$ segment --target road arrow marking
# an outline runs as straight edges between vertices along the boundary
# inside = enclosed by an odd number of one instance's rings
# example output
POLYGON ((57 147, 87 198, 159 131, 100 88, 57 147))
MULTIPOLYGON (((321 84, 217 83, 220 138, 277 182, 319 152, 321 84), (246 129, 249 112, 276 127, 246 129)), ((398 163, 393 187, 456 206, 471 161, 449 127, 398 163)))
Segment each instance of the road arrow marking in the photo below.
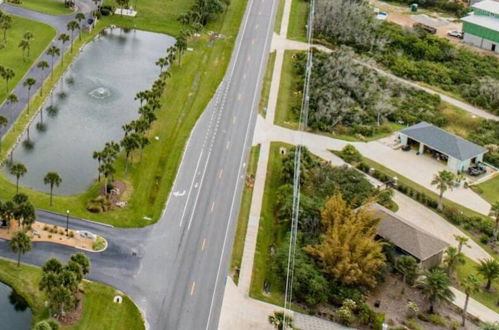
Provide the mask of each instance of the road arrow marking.
POLYGON ((194 281, 191 286, 190 295, 192 296, 194 293, 196 284, 195 281, 194 281))
POLYGON ((185 195, 186 191, 184 190, 181 192, 179 192, 177 191, 173 193, 174 197, 181 197, 185 195))

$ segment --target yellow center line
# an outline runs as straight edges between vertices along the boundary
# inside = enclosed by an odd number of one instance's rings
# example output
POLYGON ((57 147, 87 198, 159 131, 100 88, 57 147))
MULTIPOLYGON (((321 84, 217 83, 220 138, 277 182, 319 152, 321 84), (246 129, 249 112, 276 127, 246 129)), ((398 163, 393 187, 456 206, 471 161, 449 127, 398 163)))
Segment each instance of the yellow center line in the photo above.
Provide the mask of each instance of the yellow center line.
POLYGON ((240 101, 242 97, 242 94, 239 93, 237 96, 237 100, 240 101))
POLYGON ((207 238, 203 239, 201 250, 203 251, 205 249, 206 243, 206 239, 207 238))
POLYGON ((223 173, 223 169, 222 168, 219 172, 219 178, 222 178, 223 173))
POLYGON ((232 124, 234 124, 236 120, 236 116, 233 116, 232 124))
POLYGON ((254 45, 256 41, 256 39, 254 38, 251 40, 251 44, 254 45))
POLYGON ((215 202, 213 201, 212 203, 210 212, 213 212, 215 206, 215 202))
POLYGON ((247 62, 250 62, 251 61, 251 57, 249 54, 247 57, 247 62))
POLYGON ((191 286, 190 295, 192 296, 194 293, 196 284, 195 281, 194 281, 191 286))
POLYGON ((226 145, 226 149, 229 149, 230 143, 230 141, 227 141, 226 145))
POLYGON ((243 75, 243 80, 247 80, 246 79, 247 76, 245 72, 243 75))

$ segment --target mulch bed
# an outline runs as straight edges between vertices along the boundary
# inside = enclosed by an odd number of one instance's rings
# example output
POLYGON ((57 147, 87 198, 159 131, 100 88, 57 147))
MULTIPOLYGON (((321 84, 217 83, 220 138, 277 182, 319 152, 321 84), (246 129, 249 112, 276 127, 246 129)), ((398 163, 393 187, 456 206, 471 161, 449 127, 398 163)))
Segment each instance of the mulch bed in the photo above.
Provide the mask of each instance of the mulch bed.
POLYGON ((70 325, 75 323, 79 321, 83 313, 83 293, 79 290, 76 295, 76 296, 78 300, 78 304, 76 308, 72 311, 68 312, 66 312, 64 316, 62 316, 58 317, 58 321, 64 326, 70 325))

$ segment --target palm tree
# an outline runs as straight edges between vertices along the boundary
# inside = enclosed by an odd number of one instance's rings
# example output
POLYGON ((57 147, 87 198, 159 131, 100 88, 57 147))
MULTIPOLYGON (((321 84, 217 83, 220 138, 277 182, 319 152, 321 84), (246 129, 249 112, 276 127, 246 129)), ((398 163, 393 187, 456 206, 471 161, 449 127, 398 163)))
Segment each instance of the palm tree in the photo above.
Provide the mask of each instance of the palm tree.
POLYGON ((464 264, 465 260, 464 256, 460 251, 459 253, 457 248, 452 246, 449 246, 445 251, 444 262, 446 265, 446 272, 448 276, 452 276, 454 269, 457 264, 457 263, 464 264))
POLYGON ((497 242, 498 235, 499 231, 499 201, 497 201, 492 205, 491 210, 489 216, 490 216, 495 219, 495 226, 493 236, 493 241, 496 242, 497 242))
POLYGON ((458 242, 458 252, 461 253, 462 251, 463 246, 469 247, 471 246, 467 243, 469 240, 467 237, 458 235, 454 235, 455 240, 458 242))
POLYGON ((128 170, 129 159, 130 153, 136 149, 140 148, 140 135, 136 133, 132 133, 132 134, 125 135, 121 142, 121 147, 124 149, 126 157, 125 170, 125 174, 126 174, 128 170))
MULTIPOLYGON (((49 64, 45 61, 40 61, 39 63, 38 61, 37 67, 41 70, 40 81, 43 81, 43 73, 45 69, 49 67, 49 64)), ((43 82, 41 85, 40 91, 40 95, 44 96, 43 95, 43 82)))
POLYGON ((403 282, 404 284, 408 282, 409 279, 409 281, 413 281, 415 276, 417 273, 417 269, 418 267, 417 262, 414 257, 410 256, 400 256, 396 261, 395 265, 395 269, 403 275, 403 282))
POLYGON ((275 328, 279 330, 282 330, 286 328, 293 328, 293 319, 289 316, 285 315, 284 312, 274 312, 274 314, 273 315, 269 315, 268 320, 271 325, 275 328))
POLYGON ((418 286, 422 291, 424 296, 428 299, 430 307, 429 308, 429 313, 432 314, 434 313, 434 307, 438 302, 445 301, 452 301, 454 297, 453 293, 450 289, 451 282, 449 278, 445 272, 440 269, 436 268, 425 272, 425 276, 419 284, 418 282, 418 286))
POLYGON ((30 251, 31 249, 31 240, 29 236, 24 232, 22 231, 18 231, 12 238, 9 242, 10 247, 13 252, 18 254, 18 260, 17 265, 19 268, 20 264, 21 255, 26 253, 30 251))
POLYGON ((478 279, 475 275, 471 274, 470 273, 460 284, 461 289, 463 290, 466 296, 464 305, 463 309, 462 320, 462 325, 464 328, 465 324, 466 318, 469 299, 470 295, 474 294, 478 292, 480 288, 480 283, 478 279))
POLYGON ((163 57, 159 59, 158 59, 155 64, 160 67, 160 73, 164 72, 163 71, 163 69, 166 65, 167 67, 169 63, 168 64, 168 59, 164 57, 163 57))
POLYGON ((29 52, 30 44, 27 40, 23 39, 19 42, 18 47, 21 48, 23 57, 23 61, 25 61, 26 53, 28 50, 29 52))
POLYGON ((449 189, 451 190, 454 188, 455 182, 455 175, 451 172, 446 170, 442 170, 435 175, 431 183, 431 185, 435 185, 439 191, 439 196, 438 209, 441 210, 443 209, 443 196, 445 192, 449 189))
POLYGON ((7 40, 7 30, 11 28, 12 26, 12 18, 9 16, 5 14, 1 14, 3 15, 0 15, 0 29, 4 30, 3 31, 3 37, 5 43, 7 40))
POLYGON ((51 46, 47 51, 47 56, 48 54, 51 58, 51 80, 53 76, 54 66, 54 60, 55 56, 60 56, 60 50, 59 48, 55 46, 51 46))
POLYGON ((18 101, 18 99, 16 95, 14 94, 9 94, 7 98, 7 102, 10 104, 17 103, 18 101))
POLYGON ((116 171, 112 164, 108 162, 105 162, 99 166, 99 172, 102 173, 105 179, 105 195, 109 194, 108 193, 108 183, 109 177, 111 177, 115 172, 116 171))
POLYGON ((187 48, 187 41, 185 36, 183 35, 181 35, 181 36, 177 38, 175 45, 178 54, 179 66, 181 63, 181 58, 183 53, 187 48))
POLYGON ((48 172, 44 178, 44 184, 46 184, 50 185, 50 206, 53 206, 53 189, 54 185, 58 187, 62 181, 62 179, 58 173, 56 172, 48 172))
MULTIPOLYGON (((0 132, 2 128, 7 126, 8 122, 8 119, 5 117, 1 115, 0 116, 0 132)), ((1 137, 0 139, 0 152, 1 150, 1 137)))
POLYGON ((15 73, 12 69, 8 68, 4 68, 1 72, 1 75, 4 80, 5 80, 6 84, 6 93, 8 93, 9 85, 9 80, 13 79, 15 75, 15 73))
POLYGON ((17 164, 14 164, 10 167, 9 172, 12 175, 16 177, 16 194, 19 192, 19 188, 18 190, 19 184, 19 179, 27 173, 27 169, 24 164, 20 163, 15 163, 17 164))
POLYGON ((71 54, 73 50, 74 32, 77 28, 79 31, 80 27, 77 21, 71 20, 73 21, 68 22, 67 26, 67 30, 70 31, 71 31, 71 54))
MULTIPOLYGON (((62 45, 61 49, 62 48, 64 48, 64 44, 70 40, 70 39, 69 35, 63 33, 59 35, 58 40, 61 41, 62 45)), ((64 51, 62 54, 61 60, 61 64, 64 65, 64 51)))
POLYGON ((85 15, 82 13, 80 12, 75 15, 75 18, 78 22, 79 26, 78 30, 79 28, 79 38, 81 41, 81 32, 82 28, 81 23, 82 20, 85 20, 85 15))
POLYGON ((24 39, 27 43, 27 57, 31 56, 30 55, 30 48, 31 42, 34 38, 34 36, 30 31, 26 31, 23 36, 23 41, 24 39))
POLYGON ((499 278, 499 262, 493 259, 481 259, 480 264, 476 267, 479 274, 487 280, 485 287, 486 290, 490 290, 492 282, 496 279, 499 278))
POLYGON ((27 87, 28 93, 28 115, 30 111, 30 92, 32 87, 36 84, 36 80, 33 78, 29 77, 23 82, 23 86, 26 87, 27 87))

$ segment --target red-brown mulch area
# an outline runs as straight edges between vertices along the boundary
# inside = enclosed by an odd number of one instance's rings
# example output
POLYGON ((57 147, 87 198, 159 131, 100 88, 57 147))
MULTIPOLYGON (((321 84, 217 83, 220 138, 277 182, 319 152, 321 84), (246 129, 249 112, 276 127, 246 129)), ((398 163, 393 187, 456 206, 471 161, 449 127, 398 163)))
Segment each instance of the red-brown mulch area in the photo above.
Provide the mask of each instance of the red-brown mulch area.
MULTIPOLYGON (((113 204, 111 205, 116 206, 116 203, 120 201, 120 198, 126 190, 126 184, 123 182, 119 180, 115 180, 110 183, 114 188, 116 192, 112 192, 108 195, 109 201, 113 204)), ((103 185, 100 190, 100 194, 101 196, 105 196, 105 185, 103 185)))
POLYGON ((76 296, 78 300, 78 304, 76 308, 72 311, 68 312, 66 312, 64 316, 62 316, 58 317, 59 322, 64 326, 70 325, 75 323, 79 321, 83 313, 83 293, 79 290, 76 296))

